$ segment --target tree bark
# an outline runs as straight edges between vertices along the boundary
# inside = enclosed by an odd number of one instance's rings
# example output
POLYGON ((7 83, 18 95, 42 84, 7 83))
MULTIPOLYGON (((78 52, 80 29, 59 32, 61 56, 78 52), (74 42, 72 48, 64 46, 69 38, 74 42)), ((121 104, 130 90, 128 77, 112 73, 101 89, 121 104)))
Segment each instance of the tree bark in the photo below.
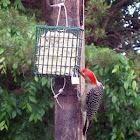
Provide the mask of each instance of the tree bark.
MULTIPOLYGON (((58 98, 59 101, 62 107, 62 109, 55 101, 55 140, 84 140, 83 133, 82 134, 83 124, 83 120, 81 112, 80 102, 77 97, 77 91, 75 86, 71 84, 71 82, 70 78, 66 78, 66 85, 64 91, 58 98)), ((83 14, 84 9, 84 5, 83 0, 66 0, 65 3, 66 9, 67 7, 68 21, 68 25, 71 27, 80 27, 84 29, 84 23, 83 19, 84 12, 83 14)), ((59 77, 55 79, 55 93, 58 93, 58 90, 63 87, 64 81, 64 79, 59 77)), ((52 17, 53 21, 52 22, 55 27, 57 19, 58 13, 58 7, 53 7, 52 17)), ((60 16, 59 26, 66 26, 65 20, 64 9, 63 7, 60 16)), ((85 85, 84 82, 83 78, 81 78, 79 88, 81 93, 83 93, 85 85)), ((82 63, 81 61, 82 69, 85 65, 84 50, 84 44, 83 42, 82 55, 82 63)), ((60 0, 54 0, 54 3, 52 4, 56 4, 60 3, 60 0)))
POLYGON ((46 22, 47 25, 52 25, 52 18, 51 20, 52 16, 51 18, 52 11, 52 8, 50 6, 52 3, 52 1, 48 0, 41 0, 41 8, 42 16, 42 20, 46 22))

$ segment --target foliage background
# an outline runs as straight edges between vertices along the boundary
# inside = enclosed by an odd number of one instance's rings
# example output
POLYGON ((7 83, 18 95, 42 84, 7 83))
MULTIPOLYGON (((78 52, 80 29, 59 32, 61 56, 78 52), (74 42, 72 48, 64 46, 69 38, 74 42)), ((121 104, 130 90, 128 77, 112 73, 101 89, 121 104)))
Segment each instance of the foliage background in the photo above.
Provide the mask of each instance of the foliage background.
POLYGON ((94 71, 98 78, 99 76, 101 81, 104 83, 105 87, 105 92, 103 102, 100 109, 98 114, 96 115, 94 119, 94 123, 90 130, 91 132, 88 133, 89 137, 89 139, 93 139, 93 136, 95 140, 100 139, 106 140, 110 139, 112 140, 116 139, 118 140, 122 139, 131 140, 137 140, 139 136, 140 126, 140 94, 139 89, 140 85, 139 76, 139 71, 135 70, 134 60, 129 59, 125 56, 118 54, 111 50, 107 48, 97 48, 93 45, 91 45, 86 47, 86 60, 88 67, 94 71))
MULTIPOLYGON (((35 33, 35 26, 38 24, 46 24, 35 18, 40 16, 40 12, 36 14, 36 9, 27 9, 25 5, 19 0, 12 1, 8 0, 1 0, 0 3, 0 140, 35 140, 39 139, 44 140, 53 140, 54 136, 53 129, 54 131, 53 109, 53 99, 50 87, 50 79, 33 77, 32 71, 34 51, 35 33), (31 10, 34 14, 30 14, 31 10)), ((126 57, 106 47, 106 43, 98 46, 98 42, 102 38, 106 38, 107 32, 100 23, 106 18, 112 5, 107 0, 106 2, 101 0, 97 1, 93 0, 94 1, 87 1, 86 6, 86 40, 88 45, 86 47, 86 66, 93 70, 99 79, 105 86, 105 92, 103 102, 97 115, 93 119, 93 124, 89 130, 87 135, 89 140, 136 140, 140 139, 140 70, 140 55, 132 51, 126 52, 126 57), (93 9, 94 15, 87 13, 93 9)), ((114 25, 108 25, 107 29, 114 28, 114 25)))

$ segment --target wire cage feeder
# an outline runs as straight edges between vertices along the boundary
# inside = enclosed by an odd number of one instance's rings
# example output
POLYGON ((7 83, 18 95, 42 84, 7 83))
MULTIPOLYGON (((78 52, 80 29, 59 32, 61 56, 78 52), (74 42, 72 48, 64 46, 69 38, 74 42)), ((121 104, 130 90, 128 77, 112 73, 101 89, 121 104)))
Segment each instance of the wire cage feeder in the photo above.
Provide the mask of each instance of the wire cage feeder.
POLYGON ((76 74, 77 72, 78 74, 78 70, 80 67, 81 59, 82 39, 83 41, 82 34, 83 29, 75 27, 69 27, 51 26, 37 26, 36 29, 36 38, 35 53, 34 68, 34 72, 36 75, 45 76, 47 75, 52 76, 72 76, 72 73, 76 74))

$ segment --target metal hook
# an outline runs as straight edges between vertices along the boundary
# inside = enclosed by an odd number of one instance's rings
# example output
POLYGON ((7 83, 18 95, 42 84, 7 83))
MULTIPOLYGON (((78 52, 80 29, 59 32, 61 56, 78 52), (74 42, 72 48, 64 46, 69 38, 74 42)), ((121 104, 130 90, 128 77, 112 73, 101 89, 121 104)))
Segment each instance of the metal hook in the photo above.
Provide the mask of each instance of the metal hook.
POLYGON ((61 0, 62 3, 65 3, 65 0, 61 0))

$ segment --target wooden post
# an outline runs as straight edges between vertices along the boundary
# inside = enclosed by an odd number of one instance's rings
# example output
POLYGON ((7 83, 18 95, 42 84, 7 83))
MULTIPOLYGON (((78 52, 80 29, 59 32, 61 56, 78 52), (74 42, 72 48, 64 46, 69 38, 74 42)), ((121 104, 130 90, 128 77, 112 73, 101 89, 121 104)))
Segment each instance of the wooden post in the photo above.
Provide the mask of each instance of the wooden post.
MULTIPOLYGON (((59 107, 59 106, 55 101, 55 140, 84 140, 84 138, 82 133, 83 125, 83 121, 80 106, 80 101, 78 101, 77 94, 76 86, 73 86, 71 83, 70 79, 67 78, 66 81, 66 85, 64 91, 58 98, 59 101, 63 109, 59 107)), ((65 0, 65 5, 67 9, 68 19, 68 25, 71 27, 79 27, 84 29, 84 5, 84 1, 82 0, 65 0)), ((58 93, 58 90, 63 87, 64 82, 64 78, 56 78, 55 81, 55 88, 54 86, 55 93, 58 93)), ((63 7, 61 13, 60 17, 59 26, 65 26, 65 18, 64 9, 63 7)), ((53 25, 56 25, 56 23, 58 12, 58 7, 54 7, 53 10, 53 25)), ((83 78, 81 78, 79 88, 81 93, 83 93, 85 85, 83 78)), ((81 58, 82 63, 81 64, 84 69, 85 62, 84 53, 84 43, 83 41, 82 56, 82 60, 81 58)), ((56 4, 60 3, 61 0, 54 0, 52 4, 56 4)), ((83 34, 83 39, 84 37, 84 32, 83 34)))

